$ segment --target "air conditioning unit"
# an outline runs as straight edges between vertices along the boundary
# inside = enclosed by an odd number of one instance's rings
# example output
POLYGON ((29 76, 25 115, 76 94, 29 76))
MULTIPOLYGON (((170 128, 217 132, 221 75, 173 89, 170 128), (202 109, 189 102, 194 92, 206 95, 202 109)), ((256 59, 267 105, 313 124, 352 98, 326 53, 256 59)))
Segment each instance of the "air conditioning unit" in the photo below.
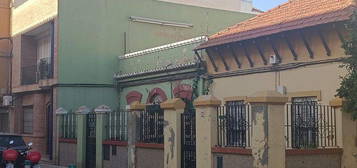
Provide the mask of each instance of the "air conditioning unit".
POLYGON ((12 96, 8 95, 7 96, 3 96, 3 106, 8 106, 12 105, 12 96))
POLYGON ((270 64, 274 65, 280 63, 279 61, 280 61, 277 57, 276 55, 271 55, 269 60, 270 64))

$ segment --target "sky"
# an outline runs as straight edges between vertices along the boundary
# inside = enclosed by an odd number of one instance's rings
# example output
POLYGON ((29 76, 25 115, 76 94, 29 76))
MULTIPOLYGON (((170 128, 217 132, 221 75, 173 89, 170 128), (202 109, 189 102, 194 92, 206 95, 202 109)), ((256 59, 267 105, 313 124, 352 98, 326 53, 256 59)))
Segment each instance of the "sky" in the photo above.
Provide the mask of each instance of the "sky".
POLYGON ((253 0, 253 6, 261 10, 266 11, 279 5, 280 4, 281 4, 288 1, 289 0, 253 0))

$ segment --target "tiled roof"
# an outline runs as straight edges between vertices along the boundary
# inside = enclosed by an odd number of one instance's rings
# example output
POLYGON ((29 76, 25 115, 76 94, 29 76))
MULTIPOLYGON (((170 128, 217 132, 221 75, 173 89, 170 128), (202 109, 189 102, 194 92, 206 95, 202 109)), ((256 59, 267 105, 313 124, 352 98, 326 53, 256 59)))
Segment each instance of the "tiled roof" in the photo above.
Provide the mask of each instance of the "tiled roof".
POLYGON ((225 29, 211 36, 208 42, 202 44, 196 49, 200 49, 223 44, 227 43, 240 41, 277 33, 285 31, 291 30, 339 21, 348 20, 351 15, 353 10, 356 9, 356 0, 290 0, 290 1, 268 11, 250 19, 225 29))

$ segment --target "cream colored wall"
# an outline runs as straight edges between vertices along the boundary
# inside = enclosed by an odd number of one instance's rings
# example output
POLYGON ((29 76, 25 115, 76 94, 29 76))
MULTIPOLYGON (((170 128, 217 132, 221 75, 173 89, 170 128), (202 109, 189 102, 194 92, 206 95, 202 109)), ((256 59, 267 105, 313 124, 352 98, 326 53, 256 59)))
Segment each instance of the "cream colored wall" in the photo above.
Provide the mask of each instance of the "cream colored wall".
POLYGON ((11 33, 12 31, 12 36, 14 36, 22 32, 25 32, 30 30, 42 24, 54 19, 57 15, 58 11, 58 0, 28 0, 23 4, 16 8, 12 8, 12 26, 11 33))
POLYGON ((327 63, 325 64, 321 64, 308 66, 295 69, 286 70, 277 73, 275 72, 270 72, 247 75, 238 76, 222 78, 217 78, 213 80, 212 89, 211 87, 212 94, 221 99, 226 97, 241 96, 249 96, 258 91, 275 90, 277 85, 286 86, 288 92, 313 91, 321 91, 321 104, 328 104, 330 100, 334 98, 337 89, 341 80, 339 77, 345 75, 345 70, 339 67, 340 63, 327 63), (279 73, 280 73, 280 80, 279 77, 279 73))

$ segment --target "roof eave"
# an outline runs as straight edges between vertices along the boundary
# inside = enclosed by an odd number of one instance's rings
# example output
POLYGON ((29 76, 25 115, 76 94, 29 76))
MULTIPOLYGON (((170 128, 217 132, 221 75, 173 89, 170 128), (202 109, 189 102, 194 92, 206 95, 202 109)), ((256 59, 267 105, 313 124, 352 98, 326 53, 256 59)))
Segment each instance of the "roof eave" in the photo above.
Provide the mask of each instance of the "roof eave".
POLYGON ((351 15, 352 15, 354 10, 356 10, 356 6, 351 6, 346 9, 332 12, 306 18, 292 21, 283 24, 279 24, 246 31, 244 32, 237 33, 210 39, 207 42, 203 43, 193 50, 201 50, 212 47, 222 45, 229 43, 239 42, 241 41, 253 39, 265 36, 271 35, 288 31, 311 27, 324 24, 337 22, 349 20, 351 15), (316 21, 315 18, 327 16, 333 14, 340 14, 340 16, 332 17, 322 20, 319 22, 316 21), (298 24, 301 22, 305 22, 305 24, 298 24))

